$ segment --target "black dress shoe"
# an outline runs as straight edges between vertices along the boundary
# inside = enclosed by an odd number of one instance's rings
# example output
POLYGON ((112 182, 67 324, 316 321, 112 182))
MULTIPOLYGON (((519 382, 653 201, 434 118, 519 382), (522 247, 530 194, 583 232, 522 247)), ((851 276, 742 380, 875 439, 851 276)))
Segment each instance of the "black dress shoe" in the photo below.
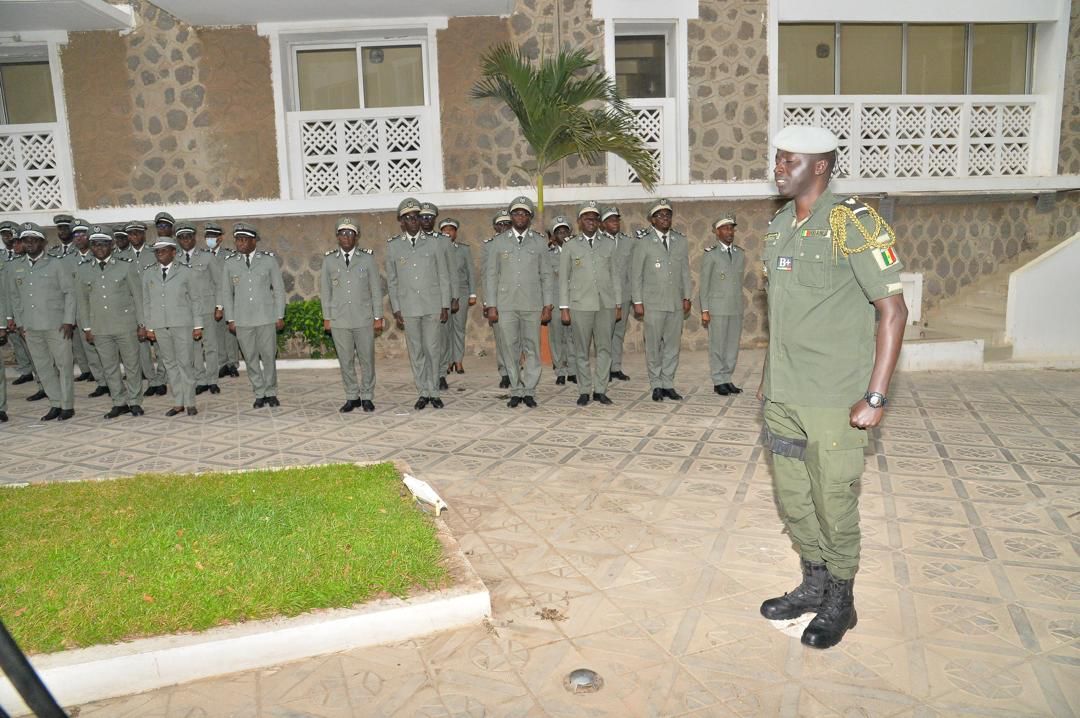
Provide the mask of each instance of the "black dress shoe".
POLYGON ((729 394, 737 394, 742 393, 742 389, 729 382, 724 385, 727 390, 729 394))
POLYGON ((418 411, 424 409, 428 405, 429 401, 426 397, 420 397, 414 405, 414 409, 418 411))
POLYGON ((610 373, 610 378, 626 381, 631 378, 620 370, 616 371, 610 373))
POLYGON ((8 420, 8 416, 5 411, 0 411, 0 423, 6 423, 8 420))
POLYGON ((522 398, 523 403, 529 408, 537 408, 537 403, 532 395, 527 395, 522 398))
POLYGON ((265 399, 263 398, 256 398, 253 404, 253 408, 263 408, 266 404, 265 399))
POLYGON ((507 404, 508 408, 515 408, 521 404, 523 398, 514 396, 515 397, 511 397, 507 404))
POLYGON ((145 411, 139 406, 130 406, 130 412, 131 416, 141 416, 145 414, 145 411))
POLYGON ((33 374, 23 374, 16 379, 11 383, 14 385, 19 385, 33 381, 33 374))
POLYGON ((429 402, 432 407, 436 409, 441 409, 445 406, 441 398, 430 398, 429 402))
POLYGON ((222 366, 219 370, 218 374, 218 378, 223 378, 229 375, 229 370, 227 366, 222 366))
POLYGON ((73 417, 75 413, 73 409, 68 409, 64 410, 61 410, 57 420, 64 421, 74 418, 73 417))
POLYGON ((460 375, 465 373, 463 366, 459 364, 456 369, 455 372, 460 375))
POLYGON ((266 405, 272 407, 280 407, 280 403, 276 396, 266 396, 265 401, 266 405))
POLYGON ((655 387, 652 391, 652 400, 656 402, 662 401, 665 395, 663 390, 655 387))
POLYGON ((106 395, 110 394, 110 391, 107 386, 98 386, 95 390, 88 395, 88 398, 95 398, 106 395))
POLYGON ((353 411, 358 401, 352 400, 347 400, 339 409, 339 413, 347 413, 353 411))
POLYGON ((499 388, 503 389, 510 388, 510 380, 508 376, 502 375, 500 381, 499 388))
POLYGON ((566 383, 566 377, 564 376, 558 376, 555 382, 556 385, 565 385, 566 383))
POLYGON ((568 381, 577 384, 577 376, 575 375, 569 375, 567 378, 568 381))
POLYGON ((361 408, 366 412, 375 412, 375 406, 371 400, 361 400, 361 408))
POLYGON ((46 398, 46 393, 42 390, 38 390, 37 392, 27 397, 26 400, 32 402, 41 400, 46 398))
POLYGON ((149 396, 157 395, 164 396, 167 394, 167 388, 165 384, 148 387, 144 395, 149 396))
POLYGON ((59 418, 61 414, 61 410, 57 407, 52 407, 45 415, 41 417, 40 421, 49 421, 54 420, 59 418))
POLYGON ((186 407, 186 412, 188 416, 194 416, 198 414, 197 407, 193 406, 189 406, 191 407, 186 407))
POLYGON ((200 395, 205 392, 209 389, 209 385, 197 385, 195 388, 195 394, 200 395))
POLYGON ((173 407, 165 413, 165 417, 173 417, 180 414, 184 412, 184 407, 173 407))
POLYGON ((439 382, 439 390, 448 390, 449 387, 445 377, 440 377, 439 382))
POLYGON ((588 393, 583 393, 579 395, 579 396, 576 402, 577 405, 582 407, 587 406, 590 400, 588 393))
POLYGON ((234 365, 228 366, 228 375, 234 378, 238 378, 239 374, 238 367, 234 365))
POLYGON ((109 412, 104 415, 104 419, 113 419, 124 414, 129 413, 130 409, 128 405, 122 405, 118 406, 113 406, 109 412))
POLYGON ((220 394, 220 387, 216 384, 211 384, 206 386, 207 390, 212 394, 220 394))
POLYGON ((593 392, 592 399, 603 405, 610 405, 614 402, 605 394, 597 393, 593 392))
POLYGON ((728 389, 726 384, 715 384, 714 387, 714 392, 719 395, 724 396, 728 395, 730 393, 728 389))
POLYGON ((672 388, 670 389, 665 389, 664 392, 665 396, 673 400, 681 400, 683 397, 679 394, 672 388))
POLYGON ((91 372, 85 371, 74 378, 74 382, 82 382, 87 381, 93 379, 91 372))

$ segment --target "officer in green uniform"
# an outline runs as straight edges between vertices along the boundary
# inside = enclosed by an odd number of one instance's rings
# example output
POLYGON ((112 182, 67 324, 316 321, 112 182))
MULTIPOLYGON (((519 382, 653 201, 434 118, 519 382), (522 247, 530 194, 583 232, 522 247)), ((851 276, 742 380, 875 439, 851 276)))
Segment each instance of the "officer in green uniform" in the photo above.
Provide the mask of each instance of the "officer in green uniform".
MULTIPOLYGON (((438 240, 438 244, 445 254, 445 260, 449 271, 451 264, 451 241, 449 236, 440 230, 436 230, 435 225, 440 210, 432 202, 420 202, 420 210, 419 215, 421 231, 434 237, 438 240)), ((449 388, 445 375, 450 373, 446 368, 450 351, 452 328, 452 322, 449 320, 438 327, 440 345, 439 364, 437 368, 439 390, 445 390, 449 388)), ((452 282, 451 291, 451 309, 453 313, 453 306, 458 303, 459 298, 456 293, 456 287, 452 282)))
POLYGON ((578 406, 586 406, 591 398, 604 405, 613 404, 606 392, 611 375, 611 358, 612 324, 622 320, 622 297, 615 242, 599 230, 600 210, 596 202, 590 201, 581 205, 578 212, 579 233, 564 245, 561 251, 559 288, 561 324, 570 326, 573 333, 579 389, 578 406), (590 349, 595 348, 596 364, 595 373, 590 377, 590 349))
MULTIPOLYGON (((124 228, 128 235, 129 245, 126 251, 114 250, 114 255, 119 259, 130 259, 139 272, 156 264, 152 251, 146 243, 147 224, 140 221, 127 222, 124 228)), ((156 349, 151 342, 140 338, 139 347, 140 364, 143 378, 149 381, 143 396, 165 395, 167 393, 164 363, 159 361, 155 363, 156 349)))
POLYGON ((195 274, 188 266, 177 259, 178 244, 172 237, 159 237, 153 246, 156 264, 144 270, 141 276, 144 305, 143 313, 145 324, 144 337, 156 343, 160 360, 165 366, 167 379, 173 390, 174 406, 164 414, 171 417, 184 413, 195 416, 198 412, 195 403, 195 369, 193 353, 193 340, 198 341, 202 336, 202 315, 199 305, 199 291, 195 274))
POLYGON ((70 419, 74 414, 73 358, 71 349, 76 317, 76 300, 70 270, 61 259, 45 252, 45 235, 41 227, 33 223, 23 223, 19 236, 27 248, 26 255, 6 269, 10 301, 8 329, 18 331, 25 339, 41 384, 49 400, 51 408, 41 421, 70 419))
MULTIPOLYGON (((553 363, 553 369, 556 375, 555 385, 565 385, 572 376, 572 382, 577 383, 577 372, 576 355, 572 328, 559 321, 551 321, 548 326, 549 347, 553 363)), ((553 218, 548 228, 548 251, 546 258, 550 266, 553 281, 557 288, 560 280, 560 261, 564 245, 573 230, 566 216, 559 215, 553 218)))
POLYGON ((539 352, 539 325, 549 323, 552 317, 555 290, 551 265, 547 257, 547 244, 544 236, 529 228, 536 209, 529 198, 520 195, 508 205, 512 228, 495 237, 491 243, 485 269, 485 295, 488 299, 488 320, 496 323, 496 331, 501 334, 504 352, 503 363, 510 379, 511 396, 507 407, 514 408, 523 403, 530 408, 536 408, 535 394, 541 375, 539 352), (518 363, 524 356, 524 370, 518 363))
POLYGON ((196 248, 196 230, 194 224, 180 223, 175 228, 174 236, 179 246, 178 260, 189 267, 195 275, 195 283, 200 316, 200 324, 203 328, 202 339, 194 342, 192 350, 195 369, 195 395, 209 391, 213 395, 221 392, 217 384, 217 376, 221 363, 221 348, 213 328, 223 314, 223 308, 218 302, 221 280, 221 265, 211 253, 196 248))
POLYGON ((158 238, 169 237, 173 237, 175 229, 176 221, 174 217, 168 212, 163 211, 156 214, 154 220, 155 230, 158 238))
POLYGON ((612 360, 610 378, 626 381, 631 378, 623 372, 622 367, 625 336, 632 310, 630 272, 633 244, 633 240, 621 231, 621 215, 617 206, 610 206, 601 209, 601 227, 603 232, 612 239, 615 245, 615 258, 622 298, 621 312, 622 320, 614 323, 611 350, 612 360))
POLYGON ((743 313, 743 297, 742 284, 745 265, 745 252, 734 244, 736 221, 735 213, 728 213, 714 223, 714 229, 718 242, 705 249, 699 275, 699 302, 703 327, 708 329, 710 371, 715 393, 725 395, 742 393, 731 381, 738 355, 743 313))
POLYGON ((255 250, 258 237, 256 228, 244 223, 235 223, 233 232, 237 253, 225 261, 222 269, 221 298, 218 303, 223 306, 223 314, 228 330, 236 335, 240 350, 243 354, 247 373, 255 395, 254 408, 281 406, 277 394, 276 352, 277 348, 276 332, 283 329, 286 298, 282 274, 276 258, 272 252, 255 250))
POLYGON ((801 557, 803 582, 791 592, 763 602, 760 613, 768 619, 790 619, 807 612, 817 612, 802 634, 802 644, 825 649, 840 642, 846 631, 857 623, 852 586, 859 561, 858 481, 863 470, 867 431, 881 424, 889 384, 900 351, 907 314, 903 299, 893 230, 871 208, 853 198, 844 200, 828 191, 829 180, 836 161, 837 138, 828 130, 814 127, 788 127, 777 134, 774 176, 780 195, 791 199, 774 217, 764 238, 763 260, 768 282, 769 340, 759 397, 764 399, 764 416, 773 463, 774 485, 782 519, 801 557), (880 317, 875 338, 875 311, 880 317))
MULTIPOLYGON (((87 396, 94 398, 108 394, 108 388, 102 376, 102 369, 96 349, 86 342, 82 332, 75 332, 72 345, 74 362, 79 366, 81 373, 73 380, 77 382, 94 380, 98 386, 87 396)), ((89 250, 89 223, 82 219, 75 219, 70 226, 70 250, 63 254, 55 253, 68 268, 72 277, 73 287, 79 264, 93 260, 89 250)))
MULTIPOLYGON (((480 281, 482 285, 485 274, 490 246, 496 236, 510 229, 511 225, 509 213, 501 209, 493 218, 492 225, 494 233, 491 237, 484 241, 481 248, 481 258, 480 281)), ((510 387, 510 380, 503 362, 504 352, 499 332, 495 329, 495 324, 489 321, 489 325, 492 330, 494 339, 497 368, 500 378, 499 388, 505 389, 510 387)), ((487 318, 487 298, 485 295, 481 313, 482 317, 487 318)))
POLYGON ((112 419, 126 413, 136 416, 142 415, 142 383, 139 371, 139 333, 144 330, 142 284, 139 268, 129 259, 117 258, 113 250, 113 239, 108 228, 93 225, 90 236, 92 261, 80 265, 75 284, 79 325, 87 342, 97 350, 112 400, 112 408, 103 418, 112 419), (128 369, 125 377, 120 364, 128 369))
MULTIPOLYGON (((19 376, 11 382, 14 386, 35 380, 33 364, 24 338, 16 332, 9 332, 7 336, 8 342, 13 348, 15 364, 19 376)), ((4 245, 3 255, 0 259, 0 272, 4 266, 22 258, 26 252, 24 244, 18 237, 20 227, 16 222, 6 221, 0 224, 0 237, 4 245)), ((45 398, 45 394, 39 386, 39 399, 45 398)), ((0 273, 0 285, 6 281, 0 273)), ((0 313, 0 320, 5 316, 0 313)))
POLYGON ((439 223, 439 230, 450 238, 448 265, 451 277, 451 317, 448 323, 451 327, 450 338, 444 360, 448 373, 453 371, 459 374, 464 374, 463 361, 469 308, 475 306, 477 300, 475 271, 469 245, 460 242, 458 235, 460 225, 456 219, 446 218, 439 223))
POLYGON ((344 386, 346 401, 339 411, 344 413, 360 407, 365 412, 374 412, 373 398, 376 378, 375 365, 374 338, 383 328, 383 307, 381 278, 372 250, 357 247, 360 226, 351 218, 342 218, 337 222, 336 236, 339 249, 325 253, 320 277, 320 294, 324 330, 332 334, 344 386), (362 381, 357 382, 355 364, 359 359, 362 381))
POLYGON ((673 210, 667 199, 660 199, 649 209, 648 216, 652 227, 633 243, 631 262, 631 290, 635 316, 644 318, 644 324, 647 368, 654 401, 661 401, 666 397, 676 401, 682 398, 674 388, 674 379, 679 363, 683 322, 690 309, 691 303, 689 298, 691 290, 687 239, 680 233, 671 229, 673 210))
POLYGON ((398 205, 398 215, 405 228, 404 232, 389 239, 385 263, 387 287, 393 313, 398 329, 404 329, 418 399, 413 408, 420 411, 429 404, 438 410, 444 406, 439 393, 442 360, 441 325, 448 321, 451 301, 451 284, 446 251, 437 235, 425 232, 420 227, 420 204, 414 198, 407 198, 398 205))
POLYGON ((76 220, 69 214, 58 214, 53 217, 54 226, 56 227, 59 243, 48 249, 48 253, 55 257, 63 257, 75 250, 72 244, 73 237, 72 226, 76 220))
MULTIPOLYGON (((204 334, 208 332, 214 332, 217 336, 216 342, 219 349, 219 358, 221 365, 216 372, 219 379, 227 376, 238 377, 239 349, 236 337, 233 333, 227 331, 225 322, 216 310, 212 326, 204 329, 204 334)), ((223 246, 221 240, 223 229, 216 223, 208 222, 204 224, 203 235, 207 251, 217 266, 219 278, 226 259, 234 253, 231 249, 223 246)))
MULTIPOLYGON (((130 240, 126 228, 123 224, 119 224, 112 227, 111 231, 113 239, 112 252, 124 251, 130 248, 130 240)), ((109 232, 109 227, 105 229, 109 232)))

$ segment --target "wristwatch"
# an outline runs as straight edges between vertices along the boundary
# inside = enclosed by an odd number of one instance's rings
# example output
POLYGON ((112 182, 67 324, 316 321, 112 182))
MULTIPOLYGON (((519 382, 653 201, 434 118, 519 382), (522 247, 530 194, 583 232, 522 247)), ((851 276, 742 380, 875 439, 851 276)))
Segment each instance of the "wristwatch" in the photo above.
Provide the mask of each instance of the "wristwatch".
POLYGON ((887 402, 886 396, 878 392, 867 392, 864 396, 865 400, 870 407, 877 409, 886 406, 887 402))

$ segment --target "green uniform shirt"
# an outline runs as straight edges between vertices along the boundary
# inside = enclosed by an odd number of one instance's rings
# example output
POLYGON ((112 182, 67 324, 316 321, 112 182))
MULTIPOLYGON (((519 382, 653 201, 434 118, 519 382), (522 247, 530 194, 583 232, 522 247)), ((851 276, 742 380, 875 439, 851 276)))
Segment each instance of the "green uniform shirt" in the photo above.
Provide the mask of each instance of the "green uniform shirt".
POLYGON ((476 286, 474 266, 469 245, 455 242, 449 243, 449 259, 448 264, 451 277, 451 291, 452 297, 465 300, 476 295, 476 286))
POLYGON ((104 270, 96 258, 80 265, 76 277, 77 313, 81 330, 89 330, 101 335, 135 334, 138 326, 144 324, 143 317, 144 306, 140 271, 130 260, 111 256, 106 260, 104 270))
POLYGON ((546 238, 531 229, 527 229, 520 239, 512 228, 493 238, 489 245, 484 270, 485 302, 501 311, 541 311, 544 306, 554 306, 555 284, 552 263, 548 251, 546 238))
POLYGON ((606 235, 598 232, 594 235, 592 247, 584 234, 568 239, 562 248, 558 280, 559 292, 559 307, 587 311, 598 311, 602 309, 612 309, 622 304, 622 289, 615 252, 615 242, 606 235))
POLYGON ((250 264, 247 255, 237 253, 226 259, 222 265, 219 303, 223 308, 225 322, 235 322, 237 327, 253 327, 273 324, 285 315, 285 289, 281 271, 275 256, 269 252, 257 250, 250 253, 250 264))
POLYGON ((320 296, 323 319, 331 321, 333 328, 350 329, 371 328, 375 320, 383 316, 382 285, 376 261, 371 250, 356 247, 353 251, 347 266, 344 253, 339 249, 325 254, 320 277, 320 296))
POLYGON ((437 234, 420 232, 414 239, 403 233, 389 239, 385 260, 386 280, 392 311, 401 313, 403 317, 416 317, 439 314, 443 308, 449 309, 452 295, 450 273, 447 263, 448 253, 442 239, 437 234))
POLYGON ((76 324, 76 302, 71 269, 60 259, 44 254, 33 264, 26 255, 4 268, 8 289, 9 311, 17 326, 30 330, 57 330, 63 324, 76 324))
POLYGON ((720 243, 705 250, 701 264, 699 290, 699 307, 702 312, 708 311, 711 315, 724 316, 741 316, 743 312, 743 295, 742 286, 745 263, 745 252, 733 243, 727 251, 720 243))
MULTIPOLYGON (((868 207, 853 199, 843 200, 827 191, 813 205, 810 216, 796 227, 794 202, 789 202, 774 216, 764 240, 764 267, 768 281, 769 341, 763 393, 773 402, 822 407, 848 407, 865 394, 873 364, 875 341, 875 311, 872 301, 903 293, 899 275, 902 265, 893 249, 869 249, 846 256, 834 247, 829 218, 833 206, 842 205, 852 210, 869 233, 875 226, 868 207)), ((856 249, 867 243, 853 219, 848 218, 846 247, 856 249)))

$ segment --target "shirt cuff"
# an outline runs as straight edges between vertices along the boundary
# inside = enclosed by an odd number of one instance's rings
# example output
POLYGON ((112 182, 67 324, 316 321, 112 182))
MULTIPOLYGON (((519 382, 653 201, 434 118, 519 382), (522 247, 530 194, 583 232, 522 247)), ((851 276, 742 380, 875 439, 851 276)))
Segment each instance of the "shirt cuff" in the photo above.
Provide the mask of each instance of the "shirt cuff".
POLYGON ((203 330, 203 327, 201 326, 197 326, 192 328, 195 330, 199 330, 199 331, 203 330))
POLYGON ((559 308, 560 310, 567 309, 568 311, 569 307, 570 306, 564 306, 560 305, 559 308))
POLYGON ((87 332, 92 331, 90 327, 84 327, 83 330, 85 332, 87 332))
POLYGON ((475 294, 470 294, 469 297, 470 299, 474 299, 478 296, 475 294))
POLYGON ((377 316, 373 319, 376 321, 379 321, 383 319, 383 317, 381 316, 377 316))
POLYGON ((223 310, 223 306, 221 305, 215 305, 215 310, 223 310))

